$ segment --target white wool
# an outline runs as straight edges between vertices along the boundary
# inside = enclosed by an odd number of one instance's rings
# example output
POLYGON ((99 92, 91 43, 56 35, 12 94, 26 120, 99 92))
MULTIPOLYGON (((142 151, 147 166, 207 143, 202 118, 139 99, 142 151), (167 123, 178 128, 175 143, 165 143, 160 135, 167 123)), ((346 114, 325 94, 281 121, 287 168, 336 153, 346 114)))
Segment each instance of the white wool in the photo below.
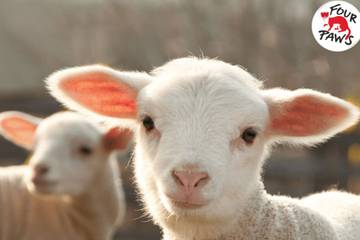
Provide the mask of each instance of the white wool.
MULTIPOLYGON (((316 207, 318 203, 332 198, 332 193, 321 193, 321 197, 302 200, 281 196, 272 196, 263 189, 261 174, 263 164, 269 153, 274 142, 288 142, 292 144, 311 145, 322 142, 357 122, 359 118, 358 109, 349 103, 333 96, 308 89, 302 89, 293 91, 282 89, 263 89, 261 83, 243 69, 217 60, 201 59, 191 57, 173 60, 163 66, 156 69, 147 77, 143 74, 139 81, 146 84, 135 84, 138 77, 137 73, 126 72, 126 78, 119 70, 116 75, 106 73, 114 70, 107 67, 86 66, 86 78, 91 79, 95 74, 102 73, 118 83, 122 90, 126 86, 136 93, 136 99, 126 99, 126 103, 136 101, 136 115, 133 120, 138 124, 134 160, 136 180, 143 201, 149 214, 162 229, 166 240, 200 240, 263 239, 360 239, 359 221, 360 197, 346 193, 336 193, 338 201, 327 201, 327 207, 316 207), (203 206, 195 208, 186 208, 179 206, 168 196, 176 192, 177 186, 173 176, 174 171, 183 169, 190 165, 196 165, 199 172, 206 172, 210 180, 199 190, 206 202, 203 206), (255 129, 257 136, 252 144, 247 144, 241 136, 247 128, 255 129), (144 116, 150 116, 156 128, 146 132, 142 123, 144 116)), ((61 102, 73 109, 84 112, 91 112, 97 116, 106 116, 112 113, 100 111, 98 106, 83 100, 88 97, 84 91, 81 99, 74 98, 59 84, 66 81, 69 86, 82 72, 74 74, 71 68, 50 76, 47 81, 51 94, 61 102)), ((102 103, 104 109, 117 108, 105 97, 102 103)), ((124 92, 111 90, 114 100, 122 98, 124 92)), ((99 97, 106 94, 108 89, 99 89, 99 97)), ((122 118, 121 111, 116 116, 122 118)), ((122 100, 116 103, 121 106, 122 100)))
MULTIPOLYGON (((36 131, 37 141, 29 166, 0 167, 0 240, 16 239, 43 240, 52 239, 57 240, 72 239, 77 240, 84 239, 88 240, 111 239, 112 235, 121 223, 125 214, 125 200, 117 161, 113 153, 98 153, 100 146, 103 130, 84 117, 74 113, 65 112, 56 114, 41 121, 36 131), (50 166, 49 179, 58 182, 56 186, 47 190, 46 194, 39 193, 33 190, 31 183, 31 166, 40 162, 50 166), (75 159, 76 149, 69 149, 83 143, 88 144, 93 143, 94 158, 86 159, 75 159), (84 164, 78 163, 84 160, 84 164)), ((14 115, 31 118, 25 114, 14 112, 1 114, 2 118, 14 115)))

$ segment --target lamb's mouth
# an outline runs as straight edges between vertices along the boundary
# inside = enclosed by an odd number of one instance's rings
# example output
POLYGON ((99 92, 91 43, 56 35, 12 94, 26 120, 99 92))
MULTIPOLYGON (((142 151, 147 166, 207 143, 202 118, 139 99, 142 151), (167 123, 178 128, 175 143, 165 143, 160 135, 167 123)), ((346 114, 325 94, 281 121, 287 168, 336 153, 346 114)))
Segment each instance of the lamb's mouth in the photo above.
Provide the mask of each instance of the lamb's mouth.
POLYGON ((32 180, 31 178, 31 183, 33 186, 34 191, 42 193, 50 193, 52 189, 53 189, 57 182, 44 179, 38 178, 33 178, 32 180))
POLYGON ((194 202, 186 200, 181 200, 175 199, 169 196, 167 196, 168 200, 176 207, 183 209, 199 209, 208 205, 208 202, 194 202))
POLYGON ((180 208, 189 209, 197 209, 202 207, 206 205, 207 204, 195 204, 187 202, 181 202, 172 200, 172 201, 174 204, 176 206, 180 208))

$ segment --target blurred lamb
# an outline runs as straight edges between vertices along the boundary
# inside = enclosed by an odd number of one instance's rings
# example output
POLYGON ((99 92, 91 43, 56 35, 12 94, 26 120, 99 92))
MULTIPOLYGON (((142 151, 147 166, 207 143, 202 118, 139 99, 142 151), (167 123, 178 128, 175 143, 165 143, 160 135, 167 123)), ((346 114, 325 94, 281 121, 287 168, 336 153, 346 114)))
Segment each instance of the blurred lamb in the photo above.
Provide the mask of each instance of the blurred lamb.
POLYGON ((96 65, 66 69, 53 74, 46 81, 53 96, 72 109, 110 120, 121 120, 118 124, 133 122, 136 127, 136 142, 135 163, 136 181, 147 210, 157 224, 162 227, 164 238, 169 240, 236 239, 327 239, 360 239, 360 197, 344 192, 325 192, 308 197, 304 200, 281 196, 273 196, 265 192, 261 176, 262 167, 274 143, 286 142, 298 145, 312 145, 322 142, 357 122, 360 115, 356 107, 336 97, 308 89, 300 89, 293 91, 282 89, 263 89, 261 83, 243 69, 217 60, 190 58, 173 60, 149 73, 117 71, 108 67, 96 65))
POLYGON ((68 112, 58 113, 42 121, 37 118, 23 113, 11 112, 0 113, 0 131, 6 138, 23 147, 34 151, 29 162, 29 166, 0 167, 0 240, 6 240, 15 239, 42 240, 88 239, 99 240, 111 239, 113 233, 122 221, 125 213, 125 202, 117 163, 112 153, 116 150, 125 149, 131 135, 128 131, 112 128, 105 133, 96 125, 78 114, 68 112))

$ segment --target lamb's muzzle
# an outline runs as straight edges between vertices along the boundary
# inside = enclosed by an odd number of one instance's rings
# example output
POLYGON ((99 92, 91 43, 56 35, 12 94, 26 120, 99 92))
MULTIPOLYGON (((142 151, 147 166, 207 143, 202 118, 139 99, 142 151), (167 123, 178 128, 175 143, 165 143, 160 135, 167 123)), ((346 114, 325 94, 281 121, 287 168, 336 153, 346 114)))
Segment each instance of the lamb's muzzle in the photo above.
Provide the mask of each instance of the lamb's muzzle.
POLYGON ((173 170, 172 173, 173 179, 176 184, 176 191, 172 194, 166 194, 166 196, 178 206, 186 208, 195 208, 200 207, 206 205, 207 201, 204 198, 201 193, 201 189, 208 181, 209 177, 208 173, 195 171, 191 169, 187 169, 181 171, 173 170))

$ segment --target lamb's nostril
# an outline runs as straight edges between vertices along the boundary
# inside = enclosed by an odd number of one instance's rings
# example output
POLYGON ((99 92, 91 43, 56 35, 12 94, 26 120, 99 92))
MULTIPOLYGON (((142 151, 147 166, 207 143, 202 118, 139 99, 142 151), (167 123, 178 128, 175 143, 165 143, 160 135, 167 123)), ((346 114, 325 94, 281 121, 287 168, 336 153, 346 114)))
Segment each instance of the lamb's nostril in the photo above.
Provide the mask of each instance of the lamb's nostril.
POLYGON ((181 171, 180 171, 173 171, 172 174, 175 181, 179 186, 184 187, 189 190, 192 190, 203 186, 208 182, 209 178, 208 174, 204 172, 181 171))
POLYGON ((209 178, 208 174, 204 173, 203 174, 205 175, 201 176, 200 177, 197 182, 196 182, 194 186, 197 187, 201 187, 207 183, 209 179, 209 178))
POLYGON ((184 182, 183 182, 179 176, 177 171, 173 171, 172 174, 173 177, 175 182, 176 182, 176 184, 183 186, 185 186, 184 182))
POLYGON ((44 175, 49 172, 49 167, 44 164, 36 164, 38 165, 34 166, 34 171, 35 175, 40 176, 44 175))

